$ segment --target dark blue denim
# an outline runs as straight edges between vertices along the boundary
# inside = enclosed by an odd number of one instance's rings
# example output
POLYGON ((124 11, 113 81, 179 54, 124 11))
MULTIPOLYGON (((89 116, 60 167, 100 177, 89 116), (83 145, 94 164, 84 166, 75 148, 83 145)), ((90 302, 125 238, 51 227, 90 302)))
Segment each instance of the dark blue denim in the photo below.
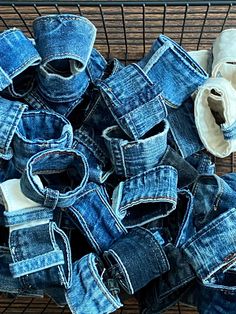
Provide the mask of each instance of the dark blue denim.
POLYGON ((198 172, 200 174, 214 174, 216 170, 215 163, 213 162, 211 157, 205 153, 201 151, 201 152, 196 153, 186 158, 186 161, 192 165, 198 172))
POLYGON ((144 136, 152 128, 166 118, 167 112, 162 94, 162 91, 158 84, 153 83, 137 64, 132 64, 127 66, 100 83, 101 90, 107 105, 113 116, 123 131, 132 139, 136 140, 144 136))
POLYGON ((159 85, 163 92, 163 96, 168 105, 175 108, 180 106, 199 86, 203 85, 208 77, 207 73, 198 65, 184 49, 171 39, 164 35, 160 35, 153 44, 149 52, 138 64, 148 76, 153 83, 159 85))
POLYGON ((103 140, 90 126, 84 124, 77 130, 75 130, 74 135, 73 148, 77 150, 83 154, 86 158, 88 162, 89 168, 89 180, 93 182, 100 183, 104 183, 108 177, 113 171, 113 168, 109 159, 107 156, 107 152, 105 144, 103 140))
POLYGON ((167 148, 167 135, 169 128, 169 124, 167 120, 163 120, 162 122, 157 125, 145 135, 142 139, 136 140, 130 140, 124 132, 117 126, 113 126, 108 128, 104 130, 103 135, 114 168, 117 175, 122 176, 126 178, 131 177, 157 166, 164 154, 167 148))
POLYGON ((168 146, 164 154, 160 160, 158 165, 168 165, 173 167, 177 170, 178 174, 178 188, 182 188, 186 187, 190 185, 194 182, 198 175, 198 173, 196 169, 182 157, 173 149, 169 146, 168 146))
POLYGON ((199 137, 197 129, 195 124, 194 117, 194 103, 192 99, 188 98, 182 105, 179 109, 168 108, 168 119, 170 126, 170 130, 171 134, 181 156, 185 158, 203 149, 204 147, 199 137))
POLYGON ((59 114, 52 112, 40 110, 34 110, 32 111, 28 111, 23 114, 18 124, 13 140, 12 145, 14 154, 13 157, 14 164, 17 170, 22 173, 24 170, 28 160, 35 154, 46 149, 58 149, 69 148, 72 146, 73 136, 73 132, 72 127, 68 120, 59 114))
POLYGON ((151 232, 143 228, 137 228, 132 229, 129 233, 117 240, 103 255, 110 267, 113 277, 117 279, 119 283, 127 293, 132 294, 136 292, 142 288, 155 278, 160 276, 169 270, 170 266, 166 255, 162 247, 159 242, 151 232))
POLYGON ((84 155, 72 149, 52 149, 50 150, 46 150, 35 155, 30 158, 22 175, 21 180, 21 188, 26 197, 45 206, 53 209, 57 206, 63 208, 74 204, 78 197, 85 187, 88 179, 88 165, 84 155), (43 187, 39 182, 44 179, 46 183, 43 187))
POLYGON ((120 182, 118 186, 114 189, 112 197, 112 206, 115 213, 122 221, 127 228, 144 225, 144 224, 169 215, 173 211, 175 210, 177 202, 177 185, 178 175, 176 169, 170 166, 158 166, 135 176, 120 182))
POLYGON ((77 198, 76 202, 71 206, 65 209, 68 214, 81 232, 84 234, 91 245, 96 252, 100 253, 109 248, 112 244, 116 240, 127 233, 125 228, 120 220, 115 214, 112 208, 109 203, 109 199, 105 189, 103 186, 91 182, 86 185, 83 191, 77 198))
POLYGON ((0 91, 3 91, 3 94, 10 95, 14 97, 24 97, 33 87, 34 80, 36 67, 40 64, 41 58, 39 54, 35 48, 32 42, 24 35, 22 31, 14 28, 7 30, 0 34, 0 91))
POLYGON ((13 151, 11 146, 14 135, 16 131, 17 127, 20 122, 23 113, 26 109, 28 107, 24 104, 18 101, 11 101, 4 98, 0 97, 0 158, 7 160, 11 159, 13 155, 13 151))

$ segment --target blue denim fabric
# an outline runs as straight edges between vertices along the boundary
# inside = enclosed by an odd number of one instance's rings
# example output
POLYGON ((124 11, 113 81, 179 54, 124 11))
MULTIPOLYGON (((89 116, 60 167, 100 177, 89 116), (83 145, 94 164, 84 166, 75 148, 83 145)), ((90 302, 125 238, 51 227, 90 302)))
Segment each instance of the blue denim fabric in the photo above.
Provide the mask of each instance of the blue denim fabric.
POLYGON ((104 183, 108 176, 113 172, 113 168, 107 156, 106 151, 106 147, 103 141, 103 139, 98 136, 92 128, 84 124, 83 124, 80 129, 74 131, 74 135, 73 148, 84 154, 88 162, 89 168, 89 180, 93 182, 100 183, 104 183))
POLYGON ((22 175, 21 180, 21 188, 23 193, 30 199, 47 207, 54 209, 56 206, 61 207, 67 207, 75 203, 79 194, 83 191, 87 182, 89 174, 88 173, 88 164, 83 154, 71 149, 53 149, 51 150, 46 150, 35 155, 30 158, 22 175), (47 185, 43 187, 39 186, 36 179, 37 175, 41 178, 42 174, 47 180, 47 185), (64 182, 60 182, 62 178, 64 182), (65 178, 62 177, 64 173, 65 178))
POLYGON ((33 21, 33 26, 34 36, 37 49, 42 58, 42 66, 53 65, 53 61, 63 59, 67 59, 71 60, 71 71, 83 71, 86 66, 92 50, 96 34, 96 27, 87 19, 78 15, 68 14, 60 14, 58 15, 50 15, 39 17, 33 21))
POLYGON ((131 64, 100 83, 100 87, 107 105, 113 116, 124 132, 132 139, 136 140, 140 138, 156 125, 166 118, 167 112, 162 94, 162 91, 158 84, 153 83, 137 64, 131 64))
POLYGON ((12 142, 17 127, 19 123, 23 113, 26 110, 27 106, 20 102, 16 101, 11 101, 0 97, 0 158, 2 158, 8 160, 12 158, 13 154, 12 148, 10 146, 12 142))
POLYGON ((10 270, 9 266, 12 262, 12 256, 11 256, 9 247, 5 246, 0 246, 0 291, 5 293, 9 293, 19 295, 25 295, 35 297, 42 297, 43 295, 43 290, 39 288, 33 289, 33 287, 26 286, 24 282, 19 278, 14 278, 11 273, 10 270))
MULTIPOLYGON (((93 48, 86 69, 81 72, 73 72, 73 71, 66 76, 62 72, 58 71, 55 67, 51 66, 40 67, 37 72, 36 78, 37 84, 30 94, 25 97, 26 101, 35 109, 51 109, 63 115, 68 116, 82 101, 90 82, 95 82, 100 79, 103 74, 106 64, 104 59, 96 49, 93 48)), ((69 67, 65 58, 58 61, 60 66, 69 67)))
POLYGON ((159 219, 168 215, 176 208, 177 200, 177 185, 178 175, 176 169, 170 166, 159 166, 130 178, 124 181, 121 181, 114 191, 112 197, 112 206, 115 213, 122 221, 127 228, 143 225, 154 220, 159 219))
POLYGON ((67 214, 71 217, 74 222, 78 227, 84 234, 93 248, 99 253, 100 253, 109 248, 112 244, 115 241, 127 232, 121 221, 117 218, 110 205, 109 200, 104 187, 100 185, 90 182, 86 186, 82 193, 78 196, 76 202, 71 206, 65 209, 67 214))
POLYGON ((85 256, 81 259, 73 263, 72 283, 71 287, 66 291, 66 298, 70 309, 73 314, 86 314, 90 313, 97 314, 108 314, 113 312, 122 306, 122 304, 115 290, 110 290, 108 285, 106 285, 106 280, 104 280, 104 272, 106 271, 100 258, 92 253, 85 256))
POLYGON ((205 284, 209 283, 219 271, 226 270, 236 261, 236 241, 235 227, 236 209, 232 208, 223 213, 206 225, 191 237, 188 240, 182 247, 183 250, 189 262, 194 269, 199 279, 205 284))
POLYGON ((52 218, 52 210, 45 208, 39 204, 32 202, 24 196, 21 190, 19 179, 12 179, 0 184, 1 194, 1 200, 5 206, 5 217, 6 225, 10 227, 9 232, 9 246, 13 262, 8 265, 13 278, 17 278, 21 277, 24 284, 30 288, 39 289, 46 287, 60 286, 62 283, 67 289, 70 285, 71 275, 71 258, 70 245, 68 239, 62 230, 57 227, 55 223, 50 221, 52 218))
POLYGON ((171 39, 164 35, 160 35, 153 44, 149 52, 143 59, 138 62, 138 64, 149 77, 154 84, 159 84, 163 92, 163 96, 168 105, 175 108, 180 106, 199 86, 203 85, 208 77, 207 73, 198 65, 184 49, 171 39))
POLYGON ((170 126, 170 131, 173 137, 175 143, 181 156, 185 158, 203 149, 204 147, 199 137, 194 118, 194 103, 192 99, 188 98, 182 105, 180 108, 176 109, 169 108, 168 113, 168 119, 170 126))
POLYGON ((108 251, 105 251, 103 255, 110 266, 113 277, 118 279, 120 285, 124 288, 127 293, 132 294, 138 291, 155 278, 168 271, 170 267, 166 254, 156 238, 150 231, 143 228, 133 228, 128 234, 120 238, 110 247, 108 251))
MULTIPOLYGON (((90 93, 90 100, 86 110, 85 115, 84 123, 89 125, 89 126, 93 127, 97 134, 102 134, 103 130, 111 126, 116 124, 116 121, 111 112, 107 108, 105 101, 97 86, 96 82, 94 88, 90 93)), ((103 80, 112 76, 125 67, 119 60, 115 59, 107 63, 103 76, 102 75, 101 80, 103 80)))
POLYGON ((198 152, 186 158, 186 161, 192 165, 198 172, 200 174, 214 174, 216 170, 215 164, 212 160, 210 156, 205 153, 201 152, 198 152))
POLYGON ((9 94, 15 97, 22 97, 26 95, 33 87, 35 70, 36 66, 40 64, 41 59, 39 54, 32 43, 23 33, 23 32, 17 29, 9 29, 0 34, 0 91, 4 90, 4 94, 9 94))
POLYGON ((150 169, 156 166, 164 154, 166 150, 167 146, 167 135, 169 128, 169 124, 167 120, 163 120, 161 123, 156 126, 146 134, 144 138, 137 140, 131 140, 122 132, 118 126, 113 126, 108 128, 104 130, 103 135, 108 150, 110 155, 111 161, 113 163, 116 174, 125 177, 131 177, 150 169))
POLYGON ((168 146, 164 154, 160 160, 158 165, 168 165, 173 167, 177 170, 178 174, 178 186, 179 188, 183 188, 188 186, 194 182, 198 175, 198 173, 196 169, 192 166, 184 159, 173 149, 169 146, 168 146))
POLYGON ((52 112, 42 110, 38 111, 35 110, 26 112, 22 115, 21 119, 18 124, 13 140, 12 145, 14 153, 13 158, 15 167, 19 172, 23 172, 28 160, 35 154, 46 149, 58 149, 69 148, 72 146, 73 136, 73 132, 72 127, 67 119, 60 115, 52 112))

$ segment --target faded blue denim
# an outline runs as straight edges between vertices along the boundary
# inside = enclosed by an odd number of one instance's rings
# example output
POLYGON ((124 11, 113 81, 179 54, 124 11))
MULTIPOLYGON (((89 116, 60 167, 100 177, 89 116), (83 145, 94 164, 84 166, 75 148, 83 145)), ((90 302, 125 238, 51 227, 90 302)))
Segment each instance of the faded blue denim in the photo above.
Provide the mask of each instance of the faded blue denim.
POLYGON ((143 137, 145 134, 168 116, 164 100, 162 96, 162 91, 159 84, 153 83, 151 79, 147 76, 137 64, 131 64, 100 83, 100 87, 108 108, 111 112, 116 121, 124 132, 132 139, 136 140, 143 137))
POLYGON ((138 62, 139 65, 154 84, 158 84, 162 90, 166 104, 174 108, 178 108, 199 86, 203 85, 208 77, 207 73, 201 68, 183 48, 174 41, 166 36, 161 34, 153 44, 148 54, 143 59, 138 62))
POLYGON ((3 94, 9 95, 15 97, 24 97, 33 87, 34 80, 36 68, 41 62, 41 58, 38 52, 35 48, 32 42, 24 35, 22 31, 14 28, 7 30, 0 34, 0 91, 3 91, 3 94))
POLYGON ((13 140, 12 145, 14 153, 13 158, 15 167, 21 174, 24 170, 28 160, 37 153, 46 149, 58 149, 69 148, 72 146, 73 136, 73 132, 72 127, 68 120, 59 114, 54 112, 39 110, 35 110, 31 111, 28 111, 23 114, 18 124, 13 140))
POLYGON ((115 171, 117 175, 122 176, 126 178, 131 177, 150 169, 154 167, 159 163, 165 152, 167 147, 167 135, 169 128, 169 124, 167 120, 163 120, 160 124, 157 125, 145 135, 142 139, 136 140, 130 140, 124 132, 117 126, 113 126, 108 128, 104 130, 103 135, 108 150, 110 155, 111 161, 114 167, 115 171))
POLYGON ((120 308, 122 304, 118 296, 119 288, 113 284, 113 289, 109 289, 109 279, 114 283, 114 279, 111 278, 106 279, 106 270, 101 260, 98 256, 93 253, 84 256, 84 257, 79 260, 73 263, 72 281, 72 285, 66 292, 66 297, 68 305, 70 309, 73 314, 86 314, 90 313, 97 314, 107 314, 111 313, 120 308))
POLYGON ((118 186, 114 189, 112 197, 112 206, 115 213, 122 221, 127 228, 138 226, 141 226, 147 223, 163 217, 168 216, 171 212, 175 210, 177 202, 177 185, 178 175, 176 169, 170 166, 158 166, 156 167, 120 182, 118 186))

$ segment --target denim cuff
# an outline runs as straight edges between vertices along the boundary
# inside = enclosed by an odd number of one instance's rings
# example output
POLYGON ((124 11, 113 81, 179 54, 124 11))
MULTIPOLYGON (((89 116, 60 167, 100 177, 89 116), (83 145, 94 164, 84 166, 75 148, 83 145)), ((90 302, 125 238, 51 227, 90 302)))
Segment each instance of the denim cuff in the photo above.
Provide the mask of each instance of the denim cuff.
POLYGON ((169 128, 169 124, 167 120, 163 120, 160 124, 155 127, 151 131, 147 133, 145 138, 135 141, 130 141, 120 129, 121 128, 114 126, 110 127, 104 130, 103 135, 108 150, 110 154, 110 157, 115 169, 116 174, 120 175, 124 177, 131 177, 150 169, 156 166, 165 152, 167 147, 167 135, 169 128))
POLYGON ((34 155, 46 149, 58 149, 69 148, 72 146, 73 136, 73 132, 72 127, 69 121, 61 115, 54 112, 45 111, 41 110, 42 111, 29 111, 24 113, 21 118, 17 127, 13 141, 14 157, 13 155, 14 164, 17 170, 22 173, 24 170, 28 160, 34 155))
POLYGON ((55 223, 51 222, 48 223, 27 228, 17 229, 10 232, 9 239, 9 245, 11 252, 13 261, 9 266, 11 273, 14 278, 22 277, 22 276, 26 277, 26 282, 31 286, 39 288, 44 288, 57 285, 60 286, 62 283, 67 289, 71 283, 71 254, 69 241, 64 232, 57 227, 55 223))
POLYGON ((62 14, 58 15, 50 15, 43 17, 38 17, 33 24, 36 46, 42 58, 42 65, 44 66, 52 61, 62 59, 70 59, 74 61, 72 65, 72 71, 76 72, 84 70, 91 54, 95 39, 96 33, 96 27, 87 19, 78 15, 66 14, 62 14))
POLYGON ((153 83, 159 84, 163 92, 163 96, 170 107, 179 107, 198 87, 204 83, 208 76, 206 72, 199 66, 183 48, 171 39, 164 35, 160 35, 156 41, 153 44, 150 51, 138 64, 148 76, 153 83))
POLYGON ((66 298, 70 309, 73 314, 92 313, 111 313, 122 306, 118 296, 112 294, 105 284, 103 276, 105 269, 102 265, 101 259, 92 253, 85 256, 81 259, 73 264, 72 284, 70 288, 66 291, 66 298))
MULTIPOLYGON (((0 90, 4 89, 10 85, 14 86, 13 79, 27 69, 27 68, 38 65, 40 63, 41 59, 37 51, 32 43, 20 30, 16 29, 10 29, 0 34, 0 49, 1 53, 0 64, 0 90)), ((31 89, 33 84, 33 80, 31 80, 29 85, 21 96, 26 93, 31 89)))
POLYGON ((136 292, 146 285, 152 280, 169 270, 169 263, 165 253, 159 243, 151 232, 142 228, 134 228, 126 235, 117 240, 109 249, 110 250, 104 252, 104 257, 109 264, 113 278, 117 278, 120 284, 125 290, 127 293, 132 294, 136 292))
POLYGON ((166 118, 167 112, 164 100, 161 93, 161 89, 158 84, 154 84, 138 65, 133 64, 126 67, 100 83, 100 87, 103 93, 107 105, 117 122, 125 133, 131 138, 136 140, 140 138, 156 125, 166 118))
POLYGON ((77 150, 85 156, 88 162, 89 168, 89 177, 90 181, 98 183, 104 183, 108 176, 113 172, 113 168, 110 164, 110 162, 105 153, 106 149, 105 145, 103 141, 101 141, 100 137, 96 135, 93 129, 86 125, 82 125, 79 129, 75 130, 74 137, 73 148, 77 150))
POLYGON ((89 79, 88 75, 85 71, 76 74, 69 77, 65 77, 56 73, 47 71, 41 65, 36 76, 37 82, 37 86, 27 95, 26 99, 35 109, 44 108, 53 110, 63 115, 68 116, 75 107, 81 102, 86 91, 89 85, 89 79))
POLYGON ((214 174, 216 170, 215 169, 215 163, 213 162, 211 157, 205 153, 201 152, 198 152, 186 158, 186 161, 192 165, 198 172, 200 174, 214 174))
POLYGON ((159 163, 159 165, 168 165, 174 167, 178 172, 178 187, 181 188, 185 187, 189 185, 194 182, 198 175, 198 173, 196 169, 192 166, 184 159, 173 149, 169 146, 168 146, 164 154, 159 163))
POLYGON ((107 63, 105 59, 99 51, 94 48, 93 48, 89 59, 87 65, 86 70, 89 76, 91 82, 95 85, 97 84, 97 82, 101 80, 103 76, 107 66, 107 63))
POLYGON ((170 130, 174 140, 182 157, 185 158, 203 149, 204 147, 199 137, 194 118, 194 104, 192 99, 188 98, 180 108, 176 109, 169 110, 168 119, 170 126, 170 130))
POLYGON ((176 169, 170 166, 160 166, 128 179, 120 183, 114 190, 112 198, 112 207, 117 216, 121 218, 126 227, 133 227, 142 225, 152 221, 166 216, 176 208, 177 200, 177 185, 178 175, 176 169))
POLYGON ((52 149, 50 150, 45 150, 31 157, 28 162, 21 178, 21 188, 23 193, 30 199, 46 207, 54 209, 56 206, 61 207, 67 207, 73 205, 77 198, 84 188, 87 182, 89 174, 87 162, 84 155, 72 149, 52 149), (43 187, 39 185, 36 179, 38 176, 45 175, 54 175, 55 184, 60 184, 62 172, 67 174, 71 181, 71 186, 64 186, 63 192, 46 186, 43 187), (66 188, 70 191, 65 192, 66 188))
POLYGON ((190 263, 193 267, 198 277, 205 283, 210 282, 212 276, 218 272, 227 270, 232 264, 236 262, 236 233, 235 229, 236 209, 232 208, 219 216, 200 230, 183 245, 182 248, 190 263))
POLYGON ((11 101, 0 97, 0 158, 2 158, 8 160, 12 158, 13 154, 12 150, 10 146, 14 135, 23 113, 25 109, 26 111, 27 106, 20 102, 16 101, 11 101))
POLYGON ((116 240, 123 235, 127 233, 125 228, 119 219, 115 214, 109 203, 109 200, 104 188, 100 185, 91 182, 88 183, 83 192, 78 197, 74 205, 66 209, 66 212, 71 218, 78 227, 83 232, 90 243, 96 252, 100 253, 109 248, 112 244, 116 240))

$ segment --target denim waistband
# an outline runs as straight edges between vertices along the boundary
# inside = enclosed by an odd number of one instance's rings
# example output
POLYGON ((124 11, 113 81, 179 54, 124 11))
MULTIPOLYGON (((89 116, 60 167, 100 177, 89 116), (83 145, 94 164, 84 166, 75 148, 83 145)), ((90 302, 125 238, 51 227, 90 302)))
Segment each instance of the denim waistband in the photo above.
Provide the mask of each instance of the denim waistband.
POLYGON ((92 313, 96 314, 103 313, 110 313, 121 307, 122 305, 117 295, 113 295, 106 285, 105 285, 103 276, 105 269, 99 257, 92 253, 85 256, 81 259, 73 263, 72 283, 71 287, 66 291, 66 297, 69 307, 73 314, 83 314, 92 313))
POLYGON ((206 72, 198 65, 184 49, 171 39, 164 35, 160 35, 153 44, 149 52, 138 64, 149 77, 153 83, 158 83, 163 91, 163 96, 165 99, 167 104, 172 107, 179 107, 198 87, 204 83, 208 76, 206 72))
POLYGON ((158 84, 154 84, 138 65, 133 64, 124 68, 115 74, 100 83, 100 87, 103 93, 107 105, 112 114, 122 129, 127 135, 136 140, 140 138, 157 124, 167 117, 167 113, 161 89, 158 84))
POLYGON ((111 268, 111 271, 114 277, 118 279, 121 286, 130 294, 132 294, 145 286, 147 283, 169 270, 169 262, 163 249, 150 231, 146 230, 143 228, 134 228, 126 235, 117 240, 109 249, 110 250, 104 252, 104 257, 108 262, 111 268))
MULTIPOLYGON (((1 52, 0 63, 0 91, 12 84, 12 89, 13 95, 17 96, 17 91, 14 92, 14 84, 13 80, 16 77, 28 68, 38 65, 40 63, 41 59, 37 51, 31 41, 19 30, 14 28, 6 31, 0 34, 0 48, 1 52)), ((30 80, 29 84, 27 84, 26 90, 22 92, 20 96, 24 96, 33 86, 33 80, 30 80)))
POLYGON ((109 248, 113 242, 123 235, 127 233, 127 232, 121 221, 119 219, 115 214, 109 203, 109 199, 103 186, 90 182, 88 183, 83 192, 78 197, 74 205, 67 208, 66 211, 71 218, 78 227, 83 232, 94 249, 99 253, 103 252, 104 250, 109 248))
POLYGON ((88 165, 85 156, 76 151, 71 149, 53 149, 51 150, 46 150, 35 155, 30 158, 22 175, 21 180, 21 188, 23 193, 29 198, 47 207, 53 208, 57 207, 67 207, 73 204, 86 185, 89 176, 88 169, 88 165), (63 173, 69 177, 72 186, 67 186, 68 191, 64 192, 66 190, 61 191, 47 187, 40 187, 36 180, 36 174, 45 176, 54 174, 54 180, 60 184, 60 177, 63 173))
POLYGON ((33 110, 35 111, 28 111, 23 114, 19 123, 16 130, 12 145, 14 150, 14 154, 13 158, 15 166, 18 171, 23 172, 27 163, 28 159, 35 154, 46 149, 57 149, 70 148, 72 145, 73 136, 73 132, 72 127, 68 120, 59 114, 52 112, 40 110, 39 111, 33 110))
POLYGON ((0 152, 0 157, 7 160, 11 159, 13 155, 12 149, 10 146, 18 125, 22 116, 23 112, 26 110, 27 106, 20 102, 16 101, 11 101, 0 97, 0 152))
POLYGON ((131 177, 156 166, 165 152, 167 147, 167 135, 169 128, 169 124, 167 120, 163 120, 160 124, 155 127, 151 131, 146 134, 145 138, 136 141, 128 139, 126 136, 118 127, 114 126, 108 128, 103 132, 103 136, 109 152, 111 160, 114 166, 116 174, 120 175, 124 177, 131 177))
POLYGON ((76 15, 70 14, 61 14, 57 15, 49 15, 45 17, 39 17, 34 21, 33 26, 35 40, 37 49, 42 58, 42 65, 45 66, 51 62, 60 59, 69 59, 73 61, 70 65, 72 71, 76 72, 84 70, 86 66, 92 50, 96 34, 96 28, 87 18, 76 15))
POLYGON ((177 183, 178 177, 176 169, 170 166, 159 166, 157 167, 130 178, 125 181, 120 182, 113 192, 112 199, 112 207, 117 216, 121 218, 125 226, 128 227, 140 226, 147 223, 160 218, 166 216, 176 208, 177 198, 177 183))

